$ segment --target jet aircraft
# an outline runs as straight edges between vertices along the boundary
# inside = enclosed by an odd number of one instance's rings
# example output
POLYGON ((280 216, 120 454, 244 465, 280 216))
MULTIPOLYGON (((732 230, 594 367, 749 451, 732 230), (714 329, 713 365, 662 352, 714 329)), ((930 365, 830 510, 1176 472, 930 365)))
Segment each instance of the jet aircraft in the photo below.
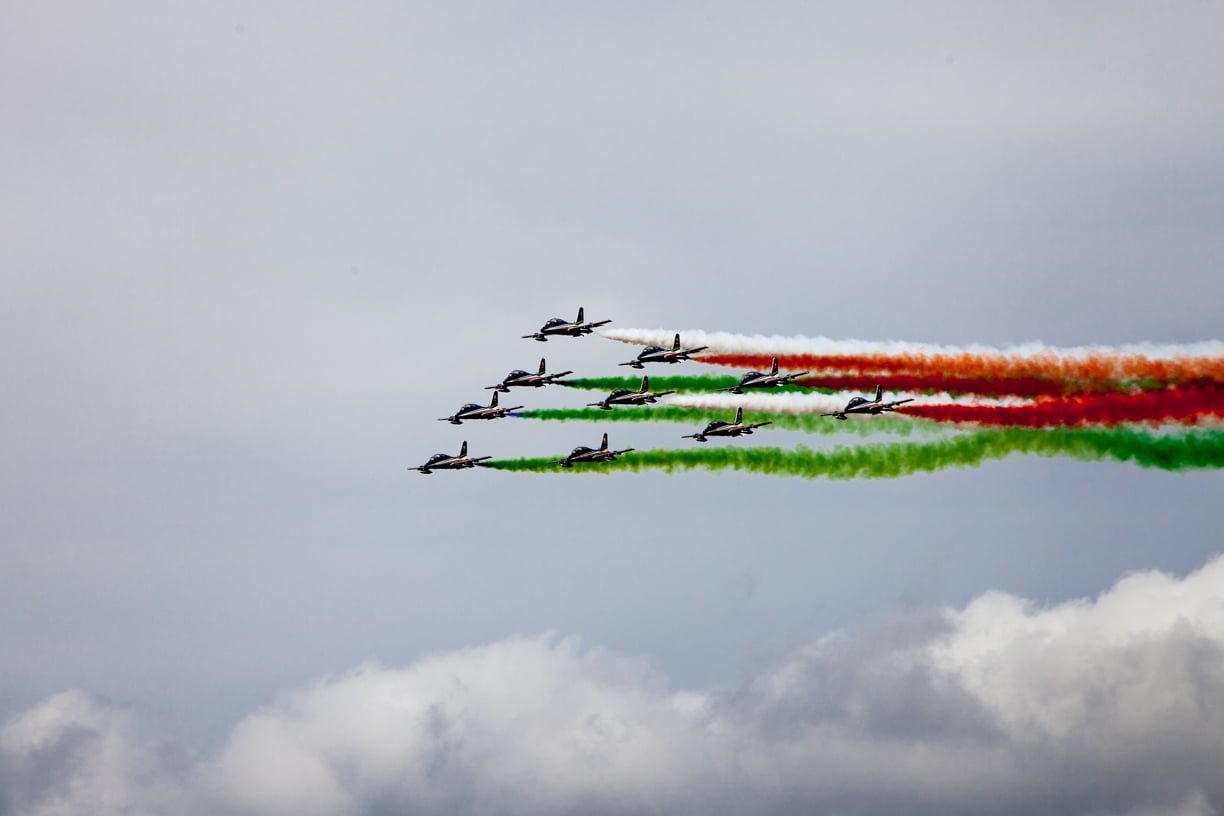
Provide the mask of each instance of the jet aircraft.
POLYGON ((597 327, 611 322, 611 320, 606 320, 588 323, 584 322, 584 308, 580 306, 578 310, 577 319, 572 322, 559 318, 551 318, 535 333, 523 336, 523 339, 534 339, 541 342, 546 342, 550 336, 580 336, 591 333, 597 327))
POLYGON ((617 389, 613 391, 603 400, 599 402, 588 404, 589 407, 598 407, 605 410, 611 410, 614 405, 641 405, 649 403, 655 403, 659 397, 675 393, 675 391, 653 392, 648 392, 648 377, 644 376, 642 380, 641 389, 636 392, 629 389, 617 389))
POLYGON ((699 442, 707 442, 707 436, 720 436, 735 437, 753 433, 753 429, 772 424, 771 421, 745 425, 742 419, 743 410, 741 406, 737 411, 734 422, 730 423, 723 421, 711 421, 704 430, 696 434, 686 435, 680 438, 692 438, 699 442))
POLYGON ((440 419, 437 421, 448 421, 459 426, 463 420, 489 419, 502 418, 507 417, 507 412, 520 409, 525 406, 518 406, 507 408, 498 406, 498 391, 494 392, 489 406, 485 407, 474 403, 465 404, 452 416, 440 419))
POLYGON ((434 470, 474 468, 482 461, 493 458, 489 456, 485 456, 472 458, 467 456, 467 442, 463 441, 458 455, 452 456, 442 453, 438 453, 429 458, 425 464, 419 467, 409 467, 408 470, 416 470, 423 474, 429 475, 434 470))
POLYGON ((538 373, 533 375, 523 370, 515 370, 510 372, 499 385, 485 387, 492 390, 509 393, 509 387, 540 387, 552 384, 556 379, 573 373, 571 370, 553 374, 545 374, 545 359, 541 358, 538 373))
POLYGON ((603 436, 600 448, 596 449, 584 446, 577 447, 566 457, 553 463, 565 467, 573 467, 575 464, 605 462, 614 460, 619 455, 633 451, 633 448, 614 451, 608 449, 608 436, 606 432, 603 436))
POLYGON ((853 397, 842 410, 823 414, 821 416, 831 416, 840 420, 848 420, 848 414, 862 414, 877 415, 884 412, 893 412, 897 406, 913 401, 913 397, 887 403, 882 403, 882 386, 878 385, 873 400, 860 396, 853 397))
POLYGON ((624 366, 631 366, 638 369, 643 368, 645 363, 653 362, 668 363, 676 363, 689 359, 689 355, 706 350, 709 346, 705 346, 682 350, 680 346, 680 336, 677 332, 672 349, 666 349, 653 345, 648 346, 639 354, 635 360, 618 364, 624 366))
POLYGON ((776 357, 772 360, 771 371, 767 374, 754 371, 750 372, 744 376, 738 385, 716 390, 721 391, 728 391, 732 393, 742 394, 744 388, 757 388, 780 387, 789 384, 789 380, 810 373, 805 371, 792 374, 778 375, 778 361, 776 357))

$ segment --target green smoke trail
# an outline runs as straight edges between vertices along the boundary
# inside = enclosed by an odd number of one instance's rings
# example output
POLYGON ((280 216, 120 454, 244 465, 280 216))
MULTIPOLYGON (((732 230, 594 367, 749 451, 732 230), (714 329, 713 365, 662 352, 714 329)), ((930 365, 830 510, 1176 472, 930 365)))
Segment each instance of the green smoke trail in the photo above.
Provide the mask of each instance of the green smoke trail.
MULTIPOLYGON (((1049 430, 1011 429, 978 431, 929 442, 874 443, 815 451, 802 445, 790 450, 780 448, 727 446, 718 448, 656 449, 630 453, 612 462, 575 466, 574 471, 606 472, 660 469, 669 472, 699 468, 711 470, 733 469, 774 475, 832 479, 893 478, 954 467, 965 468, 1018 453, 1049 457, 1062 456, 1085 462, 1111 459, 1169 471, 1224 467, 1224 430, 1198 430, 1176 433, 1157 433, 1136 429, 1107 429, 1058 428, 1049 430)), ((546 472, 563 471, 548 458, 487 461, 484 466, 504 470, 546 472)))
MULTIPOLYGON (((908 436, 915 432, 935 433, 946 429, 946 425, 932 420, 891 416, 881 416, 840 421, 816 415, 798 415, 767 413, 745 413, 744 423, 769 421, 774 423, 765 429, 788 430, 822 434, 853 433, 863 437, 872 434, 887 434, 908 436)), ((702 428, 712 419, 729 420, 734 411, 704 409, 675 406, 635 406, 631 407, 618 407, 608 411, 597 408, 569 409, 532 409, 513 412, 512 416, 551 421, 628 422, 671 422, 691 425, 695 431, 702 428)))
MULTIPOLYGON (((651 391, 675 391, 679 393, 708 392, 737 385, 742 379, 737 376, 650 376, 649 384, 651 391)), ((611 391, 622 388, 637 391, 641 384, 641 377, 576 378, 556 381, 559 384, 578 389, 611 391)), ((833 389, 817 389, 795 385, 789 385, 778 392, 793 393, 809 393, 817 391, 833 393, 833 389)))

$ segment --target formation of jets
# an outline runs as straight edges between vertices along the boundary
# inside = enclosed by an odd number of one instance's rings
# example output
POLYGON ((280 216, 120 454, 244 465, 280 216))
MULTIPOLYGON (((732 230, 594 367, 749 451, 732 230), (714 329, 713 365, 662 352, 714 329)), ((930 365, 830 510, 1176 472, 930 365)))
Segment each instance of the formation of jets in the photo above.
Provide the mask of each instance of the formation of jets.
MULTIPOLYGON (((525 406, 503 407, 498 404, 499 393, 508 393, 511 387, 538 388, 555 384, 573 371, 546 374, 546 360, 542 357, 536 374, 519 369, 512 371, 499 383, 485 388, 494 391, 489 406, 472 403, 465 404, 452 415, 438 419, 459 426, 465 420, 500 419, 525 406)), ((580 306, 574 322, 552 317, 536 332, 521 337, 545 342, 551 337, 581 337, 612 321, 584 322, 584 309, 580 306)), ((640 389, 636 391, 626 388, 615 389, 603 399, 587 405, 609 411, 618 406, 634 406, 652 404, 675 391, 650 392, 648 377, 643 376, 640 389)), ((618 365, 642 369, 646 363, 677 363, 690 359, 690 355, 707 350, 707 346, 682 349, 680 336, 677 332, 672 348, 649 345, 633 360, 618 365)), ((770 421, 747 424, 743 422, 743 409, 738 407, 733 421, 713 420, 701 431, 683 436, 704 443, 711 437, 736 437, 752 434, 755 429, 770 425, 770 421)), ((636 449, 611 450, 608 444, 608 434, 604 432, 599 449, 579 445, 567 456, 552 463, 570 469, 577 465, 609 462, 636 449)), ((475 469, 492 456, 469 457, 466 439, 456 456, 438 452, 420 466, 407 468, 428 475, 437 470, 475 469)), ((913 400, 905 399, 883 403, 881 386, 877 386, 874 399, 856 395, 842 410, 823 414, 844 421, 851 414, 879 415, 913 400)), ((778 374, 778 361, 775 356, 769 373, 749 372, 734 386, 717 390, 740 394, 746 389, 785 387, 793 379, 809 373, 778 374)))
POLYGON ((847 420, 849 414, 857 414, 878 415, 885 412, 894 412, 896 407, 914 400, 909 398, 886 403, 882 403, 882 386, 877 385, 874 400, 861 396, 853 397, 842 410, 823 414, 821 416, 831 416, 839 420, 847 420))

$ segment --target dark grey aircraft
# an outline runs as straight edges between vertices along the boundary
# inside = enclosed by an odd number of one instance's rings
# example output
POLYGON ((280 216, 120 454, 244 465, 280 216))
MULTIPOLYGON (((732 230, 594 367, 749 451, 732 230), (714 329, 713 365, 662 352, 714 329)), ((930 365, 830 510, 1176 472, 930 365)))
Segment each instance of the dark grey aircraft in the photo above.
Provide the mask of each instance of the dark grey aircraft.
POLYGON ((675 393, 675 391, 654 392, 648 392, 648 377, 643 376, 641 388, 637 393, 629 389, 617 389, 613 391, 603 400, 599 402, 588 404, 589 407, 598 407, 605 410, 611 410, 614 405, 641 405, 649 403, 655 403, 659 397, 675 393))
POLYGON ((745 425, 742 419, 743 409, 738 407, 734 422, 730 423, 723 421, 711 421, 704 430, 696 434, 686 435, 680 438, 692 438, 699 442, 707 442, 707 436, 721 436, 734 437, 753 433, 753 429, 772 424, 771 421, 745 425))
POLYGON ((444 418, 439 418, 439 421, 448 421, 458 426, 464 420, 505 418, 508 411, 517 410, 525 406, 517 406, 508 408, 498 407, 498 394, 496 390, 489 406, 485 407, 474 403, 470 403, 463 406, 452 416, 444 418))
POLYGON ((593 329, 611 322, 611 320, 605 320, 596 322, 584 323, 584 308, 580 306, 578 310, 577 319, 572 322, 559 318, 550 319, 535 333, 523 336, 524 339, 534 339, 545 343, 550 336, 580 336, 591 333, 593 329))
POLYGON ((842 410, 823 414, 821 416, 831 416, 840 420, 848 420, 848 414, 860 414, 877 415, 884 412, 893 412, 897 406, 913 401, 913 397, 887 403, 882 403, 882 386, 878 385, 873 400, 860 396, 853 397, 842 410))
POLYGON ((576 447, 566 458, 553 462, 563 467, 572 467, 576 464, 605 462, 614 460, 619 455, 633 451, 633 448, 615 451, 609 450, 608 445, 608 436, 606 432, 603 436, 600 448, 594 449, 584 446, 576 447))
POLYGON ((631 366, 639 369, 643 368, 645 363, 655 362, 666 363, 677 363, 689 359, 689 355, 705 350, 709 347, 705 346, 682 350, 680 346, 680 335, 676 333, 673 348, 667 349, 653 345, 648 346, 639 354, 635 360, 619 364, 623 366, 631 366))
POLYGON ((717 389, 719 391, 728 391, 732 393, 741 394, 745 388, 759 388, 780 387, 789 384, 789 380, 810 373, 806 371, 784 375, 778 375, 778 361, 776 357, 772 361, 771 371, 767 374, 754 371, 750 372, 744 376, 739 384, 727 388, 717 389))
POLYGON ((419 467, 409 467, 408 470, 415 470, 427 475, 431 474, 432 470, 475 468, 478 463, 493 457, 485 456, 472 458, 467 456, 467 442, 463 441, 458 456, 452 456, 442 453, 435 454, 423 465, 419 467))
POLYGON ((545 374, 546 363, 543 357, 540 362, 538 373, 533 375, 523 370, 515 370, 510 372, 500 384, 486 387, 486 390, 490 389, 508 393, 510 387, 540 387, 552 384, 556 379, 573 373, 571 370, 553 374, 545 374))

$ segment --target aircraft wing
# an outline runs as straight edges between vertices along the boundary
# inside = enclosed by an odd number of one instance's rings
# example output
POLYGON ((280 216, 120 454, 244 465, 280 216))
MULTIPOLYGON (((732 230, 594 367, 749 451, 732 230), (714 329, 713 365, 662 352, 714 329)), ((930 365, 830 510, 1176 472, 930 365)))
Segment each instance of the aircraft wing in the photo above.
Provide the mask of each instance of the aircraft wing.
POLYGON ((892 410, 897 406, 913 401, 914 401, 914 398, 905 399, 891 402, 886 404, 882 407, 886 410, 892 410))
POLYGON ((710 347, 705 346, 689 349, 683 350, 686 355, 695 353, 706 350, 710 347))
POLYGON ((772 421, 766 421, 764 422, 752 424, 745 426, 747 430, 751 430, 757 428, 772 424, 772 421))
POLYGON ((595 322, 590 322, 586 324, 586 328, 591 329, 604 325, 613 321, 609 319, 595 322))
POLYGON ((630 366, 641 369, 643 366, 642 362, 637 360, 627 362, 618 364, 618 366, 630 366))

